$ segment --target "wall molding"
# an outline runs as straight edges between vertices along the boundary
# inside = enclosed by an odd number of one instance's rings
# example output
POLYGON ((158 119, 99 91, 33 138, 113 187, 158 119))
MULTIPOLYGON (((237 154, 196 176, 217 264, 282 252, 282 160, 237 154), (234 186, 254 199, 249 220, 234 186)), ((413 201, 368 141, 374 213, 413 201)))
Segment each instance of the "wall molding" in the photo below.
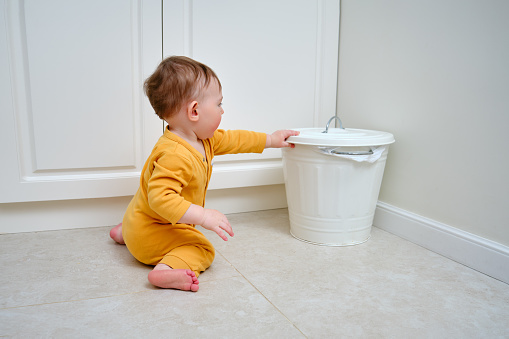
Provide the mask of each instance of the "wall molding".
POLYGON ((447 225, 421 216, 383 202, 378 202, 373 225, 389 232, 457 262, 501 281, 509 284, 509 247, 447 225))
POLYGON ((215 162, 211 179, 208 190, 261 186, 284 184, 283 167, 281 159, 267 159, 269 160, 253 161, 255 160, 247 161, 215 162))
MULTIPOLYGON (((132 196, 106 198, 25 202, 0 204, 0 234, 11 233, 34 232, 107 226, 113 226, 122 221, 123 216, 132 196)), ((263 186, 241 187, 222 189, 211 189, 207 192, 206 207, 219 210, 225 214, 239 213, 287 207, 286 193, 284 184, 276 184, 263 186)))

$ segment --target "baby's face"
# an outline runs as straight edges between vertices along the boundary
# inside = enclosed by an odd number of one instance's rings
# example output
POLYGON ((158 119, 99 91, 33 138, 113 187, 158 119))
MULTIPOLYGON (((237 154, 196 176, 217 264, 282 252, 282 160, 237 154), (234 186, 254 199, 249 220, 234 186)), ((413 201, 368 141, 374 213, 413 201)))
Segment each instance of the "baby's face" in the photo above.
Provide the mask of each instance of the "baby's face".
POLYGON ((219 126, 221 121, 222 114, 224 113, 222 106, 222 98, 223 100, 222 91, 216 79, 212 79, 208 86, 203 91, 198 100, 198 106, 196 110, 199 115, 198 126, 196 133, 199 139, 204 139, 211 138, 219 126))

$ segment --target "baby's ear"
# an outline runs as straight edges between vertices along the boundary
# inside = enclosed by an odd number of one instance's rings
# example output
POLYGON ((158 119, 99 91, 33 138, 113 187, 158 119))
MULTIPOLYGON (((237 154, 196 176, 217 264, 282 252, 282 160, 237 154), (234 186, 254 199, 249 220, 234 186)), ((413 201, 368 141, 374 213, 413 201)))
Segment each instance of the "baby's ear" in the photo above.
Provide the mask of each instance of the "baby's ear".
POLYGON ((198 106, 198 102, 196 101, 191 101, 187 106, 187 117, 188 117, 190 121, 198 121, 199 115, 197 111, 198 106))

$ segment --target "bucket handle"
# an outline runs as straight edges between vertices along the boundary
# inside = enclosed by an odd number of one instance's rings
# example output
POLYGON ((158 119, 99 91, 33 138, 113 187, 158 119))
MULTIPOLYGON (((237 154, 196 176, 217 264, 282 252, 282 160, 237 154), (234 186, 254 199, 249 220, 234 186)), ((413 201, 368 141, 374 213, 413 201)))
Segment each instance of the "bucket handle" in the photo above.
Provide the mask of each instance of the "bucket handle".
POLYGON ((344 128, 341 121, 339 117, 335 116, 334 116, 330 118, 326 125, 326 129, 321 133, 328 133, 329 126, 333 119, 334 121, 334 119, 338 120, 340 127, 340 129, 344 129, 344 128))
POLYGON ((332 149, 325 147, 319 147, 315 150, 320 153, 328 155, 337 156, 352 155, 354 156, 359 155, 371 155, 373 154, 373 150, 371 149, 367 151, 341 151, 336 149, 332 149))

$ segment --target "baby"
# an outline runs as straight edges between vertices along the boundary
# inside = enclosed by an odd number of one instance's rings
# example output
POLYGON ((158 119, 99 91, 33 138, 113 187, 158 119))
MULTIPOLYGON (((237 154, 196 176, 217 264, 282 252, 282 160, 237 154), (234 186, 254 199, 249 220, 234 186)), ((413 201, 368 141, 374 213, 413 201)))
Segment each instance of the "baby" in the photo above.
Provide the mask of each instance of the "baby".
POLYGON ((227 241, 226 233, 230 236, 234 235, 231 225, 225 215, 218 211, 204 208, 205 197, 212 171, 212 160, 215 155, 239 153, 261 153, 266 148, 294 147, 285 141, 289 136, 298 135, 296 131, 285 130, 277 131, 270 135, 250 131, 236 130, 227 131, 218 129, 222 116, 222 88, 218 77, 208 66, 186 57, 173 56, 162 61, 155 71, 144 83, 144 89, 156 114, 169 125, 154 147, 141 172, 140 186, 127 208, 122 222, 110 231, 110 236, 118 243, 126 245, 132 255, 142 263, 155 266, 148 276, 149 283, 159 287, 195 291, 199 289, 198 275, 212 264, 215 254, 213 246, 194 225, 199 225, 218 234, 223 240, 227 241))

